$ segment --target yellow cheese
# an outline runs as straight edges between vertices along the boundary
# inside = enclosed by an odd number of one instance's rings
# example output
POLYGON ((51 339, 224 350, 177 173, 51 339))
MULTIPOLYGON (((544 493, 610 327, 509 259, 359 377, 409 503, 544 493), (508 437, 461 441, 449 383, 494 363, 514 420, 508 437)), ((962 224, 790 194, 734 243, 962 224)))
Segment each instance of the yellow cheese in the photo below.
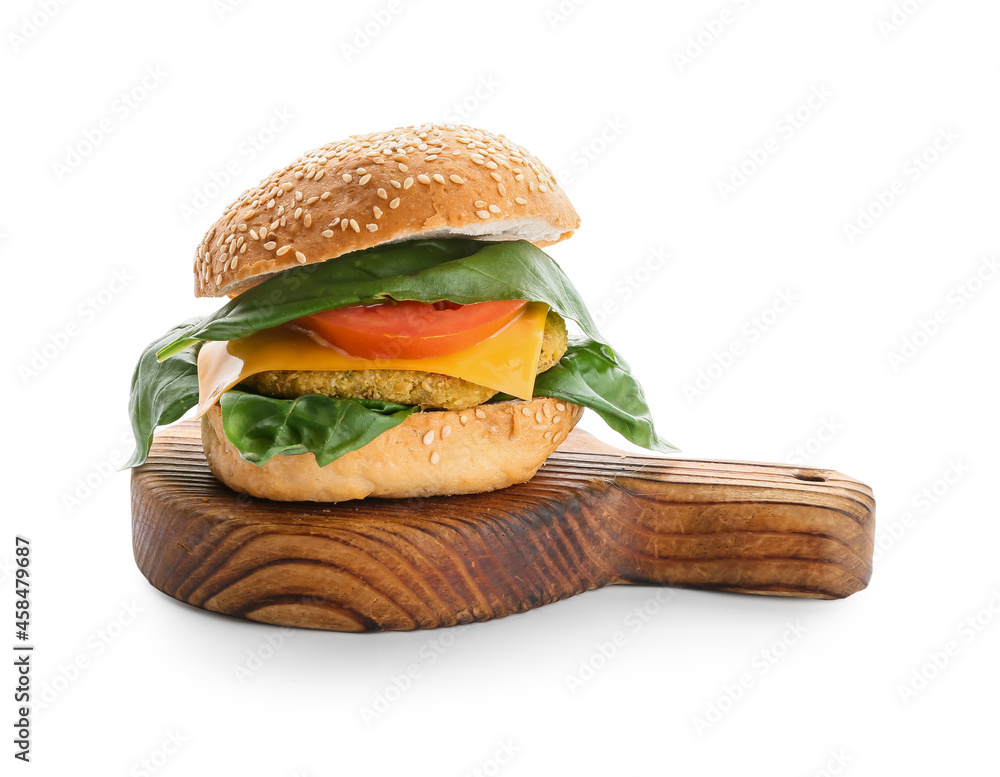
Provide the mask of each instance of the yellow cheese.
POLYGON ((237 340, 207 342, 201 348, 198 359, 199 393, 198 417, 215 404, 223 393, 253 374, 278 370, 323 371, 368 370, 415 370, 449 375, 527 400, 531 398, 542 342, 548 306, 542 303, 529 303, 520 314, 497 333, 467 350, 446 356, 415 359, 384 359, 372 360, 355 357, 320 341, 300 330, 287 326, 273 327, 237 340))

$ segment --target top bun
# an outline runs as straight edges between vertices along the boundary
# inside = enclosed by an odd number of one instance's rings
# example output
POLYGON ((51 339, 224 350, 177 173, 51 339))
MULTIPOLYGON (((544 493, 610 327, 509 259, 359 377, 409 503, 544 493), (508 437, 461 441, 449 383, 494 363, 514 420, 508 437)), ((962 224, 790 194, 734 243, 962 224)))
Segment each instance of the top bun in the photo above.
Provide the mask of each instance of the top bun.
POLYGON ((262 281, 268 275, 297 266, 325 261, 357 250, 419 236, 429 238, 466 236, 497 240, 526 240, 543 247, 569 237, 579 224, 578 215, 548 168, 532 155, 503 136, 466 126, 420 125, 352 137, 315 149, 273 174, 235 200, 202 239, 194 261, 196 297, 236 294, 262 281))

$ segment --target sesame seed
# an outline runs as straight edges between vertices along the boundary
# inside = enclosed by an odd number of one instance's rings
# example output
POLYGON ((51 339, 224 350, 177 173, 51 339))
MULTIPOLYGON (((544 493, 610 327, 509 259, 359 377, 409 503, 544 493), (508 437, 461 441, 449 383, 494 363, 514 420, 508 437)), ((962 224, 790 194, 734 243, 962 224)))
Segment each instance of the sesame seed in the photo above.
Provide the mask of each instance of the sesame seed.
POLYGON ((297 220, 301 215, 303 211, 302 207, 298 207, 294 213, 294 214, 293 218, 297 220))
POLYGON ((538 188, 540 192, 546 192, 549 190, 547 185, 545 184, 540 184, 538 188))
POLYGON ((498 166, 494 161, 490 160, 485 163, 485 167, 488 169, 492 170, 496 170, 498 166))
POLYGON ((550 431, 546 431, 543 435, 543 439, 548 439, 552 436, 552 432, 550 431))
POLYGON ((554 443, 558 443, 562 438, 563 437, 563 433, 560 429, 560 431, 556 432, 552 439, 554 443))
POLYGON ((566 408, 566 405, 562 403, 556 403, 555 407, 556 407, 557 410, 561 412, 565 412, 566 408))
POLYGON ((283 189, 286 192, 290 191, 294 186, 295 185, 290 182, 285 182, 281 185, 283 189))
POLYGON ((305 227, 308 228, 310 227, 312 222, 312 215, 307 213, 304 218, 303 222, 305 227))
POLYGON ((460 176, 456 174, 450 174, 449 179, 454 183, 459 184, 463 184, 465 183, 464 179, 460 176))
POLYGON ((407 162, 407 156, 402 153, 398 153, 393 157, 393 161, 400 162, 407 162))
POLYGON ((407 165, 403 163, 399 163, 398 168, 401 172, 405 173, 408 172, 408 167, 407 165))
POLYGON ((281 256, 291 251, 291 245, 285 245, 278 249, 276 253, 277 256, 281 256))
POLYGON ((477 418, 484 419, 486 418, 486 415, 484 411, 480 408, 476 408, 475 410, 475 414, 477 418))
POLYGON ((374 232, 378 230, 378 225, 374 223, 370 223, 366 225, 367 229, 371 232, 374 232))
POLYGON ((430 184, 431 180, 426 174, 421 174, 416 177, 418 181, 423 184, 430 184))
POLYGON ((529 190, 531 191, 535 191, 535 184, 532 180, 530 183, 529 181, 529 190))
POLYGON ((297 179, 301 179, 302 178, 304 174, 300 171, 296 171, 295 176, 293 176, 297 179))
POLYGON ((256 215, 255 211, 251 209, 251 210, 246 213, 243 218, 244 221, 248 221, 256 215))
POLYGON ((320 197, 321 200, 326 200, 330 198, 332 196, 330 191, 325 191, 320 197))
POLYGON ((524 175, 519 173, 520 174, 515 175, 515 181, 520 182, 524 181, 524 175))
POLYGON ((270 199, 266 204, 266 208, 269 209, 273 208, 275 204, 275 200, 274 199, 270 199))
POLYGON ((304 264, 307 260, 305 255, 301 252, 297 251, 295 254, 296 259, 300 264, 304 264))
POLYGON ((342 231, 346 231, 346 229, 350 226, 349 221, 345 219, 340 222, 340 224, 342 231))
POLYGON ((481 209, 486 208, 488 203, 484 201, 480 200, 476 200, 474 204, 474 208, 481 209))
POLYGON ((432 451, 430 458, 430 464, 436 465, 440 460, 440 454, 436 451, 432 451))
POLYGON ((326 230, 321 233, 323 237, 327 238, 331 238, 334 236, 334 232, 332 230, 328 229, 329 230, 326 230))
POLYGON ((521 408, 521 410, 522 414, 526 416, 530 416, 531 412, 530 408, 526 405, 521 408))
POLYGON ((355 219, 351 218, 349 223, 350 223, 351 228, 357 233, 361 232, 360 231, 360 227, 358 223, 355 219))
POLYGON ((371 178, 371 174, 365 174, 359 181, 359 183, 363 185, 368 183, 369 182, 371 178))
POLYGON ((433 180, 441 184, 444 184, 445 182, 443 175, 437 173, 433 175, 433 180))
POLYGON ((524 205, 527 204, 527 200, 521 197, 515 197, 515 202, 520 205, 524 205))
POLYGON ((552 418, 552 424, 556 424, 560 423, 561 419, 561 415, 557 415, 552 418))
POLYGON ((259 239, 256 230, 252 229, 249 232, 249 234, 253 240, 257 240, 259 239))
POLYGON ((276 211, 276 216, 280 216, 284 214, 285 210, 284 206, 282 205, 283 206, 279 206, 279 208, 277 212, 276 211))
POLYGON ((364 175, 366 173, 366 169, 362 167, 356 168, 356 172, 360 175, 364 175))
POLYGON ((390 209, 395 209, 399 206, 400 202, 400 198, 397 197, 390 201, 389 205, 390 209))
POLYGON ((483 219, 490 219, 490 213, 486 210, 478 210, 476 213, 477 216, 483 219))
POLYGON ((382 199, 388 199, 387 191, 383 188, 379 188, 377 191, 377 195, 382 199))
POLYGON ((383 215, 383 211, 378 206, 374 206, 373 211, 374 214, 376 219, 380 219, 383 215))
POLYGON ((463 427, 467 425, 468 419, 468 417, 463 414, 459 416, 459 419, 460 423, 463 427))
POLYGON ((437 154, 433 154, 425 157, 426 161, 431 161, 437 159, 438 155, 437 154))
POLYGON ((345 183, 349 183, 353 180, 351 175, 347 173, 346 173, 342 175, 342 179, 345 183))
POLYGON ((505 187, 503 183, 498 183, 497 188, 498 188, 498 192, 501 196, 505 196, 507 192, 505 187))
POLYGON ((276 247, 276 242, 272 241, 270 241, 265 243, 264 242, 263 246, 266 250, 270 251, 275 249, 276 247))
POLYGON ((314 203, 320 199, 316 196, 312 196, 305 201, 306 206, 314 204, 314 203))
POLYGON ((499 182, 497 183, 502 182, 502 178, 500 174, 494 172, 490 174, 494 181, 499 182))
POLYGON ((403 189, 405 190, 409 189, 412 185, 415 180, 411 177, 407 177, 403 183, 403 189))
POLYGON ((325 170, 321 170, 315 175, 314 179, 315 181, 319 181, 325 174, 325 170))
POLYGON ((434 440, 435 435, 435 431, 433 429, 426 432, 422 439, 424 445, 428 445, 432 444, 434 440))
POLYGON ((299 202, 303 201, 304 196, 301 191, 296 191, 294 196, 296 201, 299 202))
POLYGON ((445 425, 441 431, 441 439, 444 440, 450 435, 451 429, 450 425, 445 425))
POLYGON ((215 285, 217 286, 221 285, 221 274, 219 274, 218 276, 217 274, 215 281, 215 285))
POLYGON ((397 189, 401 188, 402 184, 398 181, 394 179, 393 178, 390 182, 390 183, 393 187, 397 189))
POLYGON ((492 213, 497 214, 501 212, 501 209, 497 206, 493 204, 491 204, 488 209, 492 213))

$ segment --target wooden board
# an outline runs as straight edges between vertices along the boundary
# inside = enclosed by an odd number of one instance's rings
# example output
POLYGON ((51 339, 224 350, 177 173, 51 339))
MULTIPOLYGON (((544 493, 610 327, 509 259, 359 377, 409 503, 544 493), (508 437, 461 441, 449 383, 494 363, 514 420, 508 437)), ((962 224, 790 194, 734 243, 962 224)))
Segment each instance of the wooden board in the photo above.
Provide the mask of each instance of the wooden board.
POLYGON ((488 494, 401 500, 366 500, 335 504, 271 502, 238 494, 216 480, 207 469, 196 423, 183 422, 157 435, 149 460, 132 475, 133 546, 138 567, 157 589, 194 606, 268 623, 345 631, 405 630, 453 625, 502 617, 610 584, 668 585, 798 597, 841 598, 863 589, 871 577, 875 501, 868 486, 830 470, 801 470, 790 466, 626 455, 576 431, 530 482, 488 494))

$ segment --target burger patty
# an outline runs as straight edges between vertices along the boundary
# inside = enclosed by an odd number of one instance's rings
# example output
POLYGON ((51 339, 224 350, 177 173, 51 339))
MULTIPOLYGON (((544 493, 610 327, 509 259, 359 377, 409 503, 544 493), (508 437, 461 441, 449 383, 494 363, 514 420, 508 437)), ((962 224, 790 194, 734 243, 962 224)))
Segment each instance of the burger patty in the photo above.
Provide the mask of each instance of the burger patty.
MULTIPOLYGON (((323 394, 331 397, 377 399, 418 406, 424 409, 460 410, 482 404, 499 392, 462 379, 437 373, 411 370, 374 370, 345 371, 269 371, 256 374, 244 380, 240 386, 262 395, 281 398, 294 398, 309 394, 323 394)), ((564 319, 550 310, 546 318, 537 374, 546 371, 561 359, 567 348, 567 335, 564 319)))

